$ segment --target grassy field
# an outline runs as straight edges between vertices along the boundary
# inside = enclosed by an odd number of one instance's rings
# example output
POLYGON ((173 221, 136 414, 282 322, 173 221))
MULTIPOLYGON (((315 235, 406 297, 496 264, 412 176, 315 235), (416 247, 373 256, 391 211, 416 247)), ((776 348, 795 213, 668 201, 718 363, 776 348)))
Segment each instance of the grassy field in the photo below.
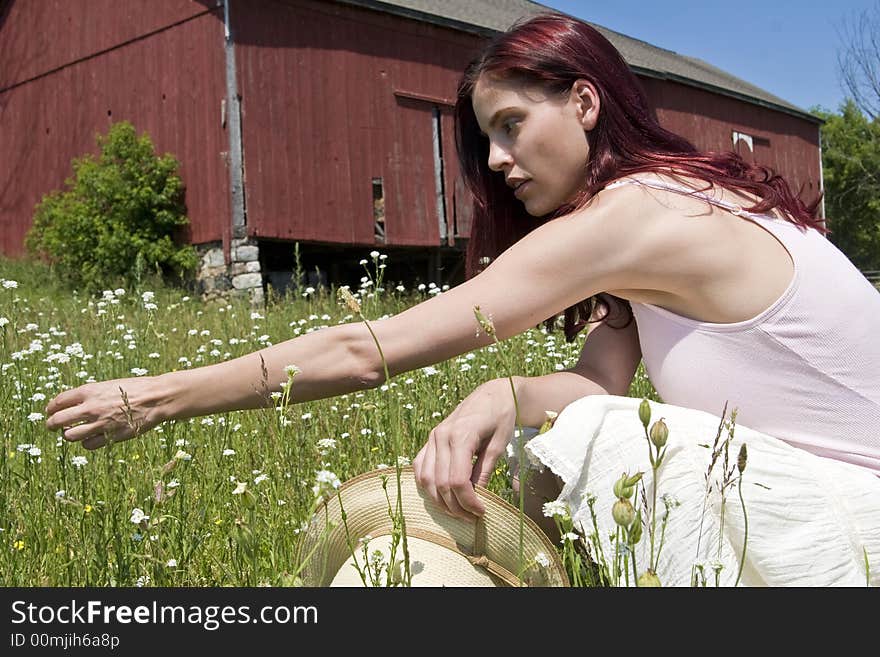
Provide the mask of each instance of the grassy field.
MULTIPOLYGON (((406 459, 415 456, 433 427, 481 382, 506 375, 493 345, 428 368, 402 374, 382 388, 289 407, 283 414, 274 409, 231 413, 164 424, 138 439, 90 452, 45 430, 45 404, 60 391, 93 380, 154 374, 222 361, 326 326, 360 320, 337 302, 335 291, 305 291, 281 297, 271 295, 265 307, 254 311, 245 300, 207 302, 152 281, 90 297, 58 286, 44 266, 0 259, 0 546, 0 586, 240 586, 291 585, 301 528, 310 516, 316 481, 336 477, 342 481, 392 460, 392 433, 397 430, 406 459)), ((562 335, 535 328, 503 344, 511 362, 519 363, 518 375, 541 375, 574 364, 585 336, 567 345, 562 335)), ((370 264, 357 295, 368 320, 393 314, 442 291, 432 284, 419 290, 382 282, 378 259, 370 264)), ((511 500, 507 467, 500 462, 489 488, 511 500)), ((630 391, 631 396, 658 399, 640 367, 630 391)))

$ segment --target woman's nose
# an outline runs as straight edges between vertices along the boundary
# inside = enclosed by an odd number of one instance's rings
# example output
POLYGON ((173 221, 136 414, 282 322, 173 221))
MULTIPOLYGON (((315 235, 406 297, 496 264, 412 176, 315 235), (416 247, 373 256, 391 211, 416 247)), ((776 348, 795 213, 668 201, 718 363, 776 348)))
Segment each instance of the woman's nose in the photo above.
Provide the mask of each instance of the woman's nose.
POLYGON ((493 171, 502 171, 505 167, 512 164, 512 158, 509 152, 495 144, 490 142, 488 160, 488 167, 493 171))

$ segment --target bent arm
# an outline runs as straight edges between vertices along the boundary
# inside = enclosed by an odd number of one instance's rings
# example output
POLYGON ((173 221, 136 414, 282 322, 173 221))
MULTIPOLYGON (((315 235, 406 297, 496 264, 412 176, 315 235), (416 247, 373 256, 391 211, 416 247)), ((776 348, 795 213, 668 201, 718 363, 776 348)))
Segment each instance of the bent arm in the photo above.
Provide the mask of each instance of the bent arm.
POLYGON ((469 395, 447 418, 431 431, 427 442, 413 461, 417 480, 431 498, 454 515, 482 514, 483 508, 470 483, 487 484, 497 461, 504 452, 513 435, 517 417, 522 426, 540 427, 546 419, 545 410, 559 412, 574 400, 589 394, 625 394, 641 356, 635 322, 623 329, 614 329, 602 324, 593 329, 587 337, 578 363, 571 369, 537 377, 514 377, 514 385, 517 390, 518 409, 514 404, 508 380, 501 378, 486 382, 469 395))
POLYGON ((601 324, 593 328, 585 341, 578 363, 573 368, 536 377, 514 377, 520 415, 519 420, 523 426, 539 428, 546 419, 545 411, 561 412, 569 403, 588 395, 626 395, 641 357, 641 353, 635 321, 625 328, 617 329, 601 324))

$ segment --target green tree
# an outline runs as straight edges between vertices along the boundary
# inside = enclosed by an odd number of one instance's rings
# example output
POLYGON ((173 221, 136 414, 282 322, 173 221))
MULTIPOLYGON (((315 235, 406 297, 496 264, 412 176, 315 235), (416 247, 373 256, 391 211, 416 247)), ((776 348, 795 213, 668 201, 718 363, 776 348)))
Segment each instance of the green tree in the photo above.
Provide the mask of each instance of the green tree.
POLYGON ((184 200, 185 188, 178 174, 178 161, 169 154, 158 157, 146 132, 139 137, 130 122, 120 122, 112 125, 106 136, 98 135, 96 140, 101 152, 98 156, 86 155, 73 161, 74 176, 66 180, 64 191, 55 191, 45 196, 36 208, 33 225, 25 241, 30 251, 47 259, 60 277, 72 284, 95 290, 117 283, 131 283, 145 268, 168 276, 172 274, 182 277, 197 266, 197 257, 192 247, 177 245, 174 240, 175 232, 188 223, 184 200))
POLYGON ((838 114, 821 111, 815 113, 826 121, 821 130, 826 214, 830 231, 829 238, 861 270, 880 270, 880 120, 867 118, 851 98, 840 109, 838 114))

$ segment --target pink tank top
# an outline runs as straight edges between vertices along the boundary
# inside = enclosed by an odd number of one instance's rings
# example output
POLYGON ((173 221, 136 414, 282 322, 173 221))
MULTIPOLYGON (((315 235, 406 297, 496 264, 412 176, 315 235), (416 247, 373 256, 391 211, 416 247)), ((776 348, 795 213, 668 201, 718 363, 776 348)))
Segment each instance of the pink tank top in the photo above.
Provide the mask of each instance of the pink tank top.
POLYGON ((750 320, 725 324, 698 322, 654 305, 632 302, 643 358, 651 382, 665 403, 702 410, 720 416, 726 401, 729 409, 738 408, 737 424, 765 433, 815 454, 863 466, 880 475, 880 293, 831 242, 814 229, 803 229, 783 219, 746 212, 736 205, 709 197, 705 194, 657 180, 620 179, 605 188, 632 183, 689 194, 755 222, 775 236, 788 251, 794 264, 794 276, 788 288, 771 306, 750 320))

